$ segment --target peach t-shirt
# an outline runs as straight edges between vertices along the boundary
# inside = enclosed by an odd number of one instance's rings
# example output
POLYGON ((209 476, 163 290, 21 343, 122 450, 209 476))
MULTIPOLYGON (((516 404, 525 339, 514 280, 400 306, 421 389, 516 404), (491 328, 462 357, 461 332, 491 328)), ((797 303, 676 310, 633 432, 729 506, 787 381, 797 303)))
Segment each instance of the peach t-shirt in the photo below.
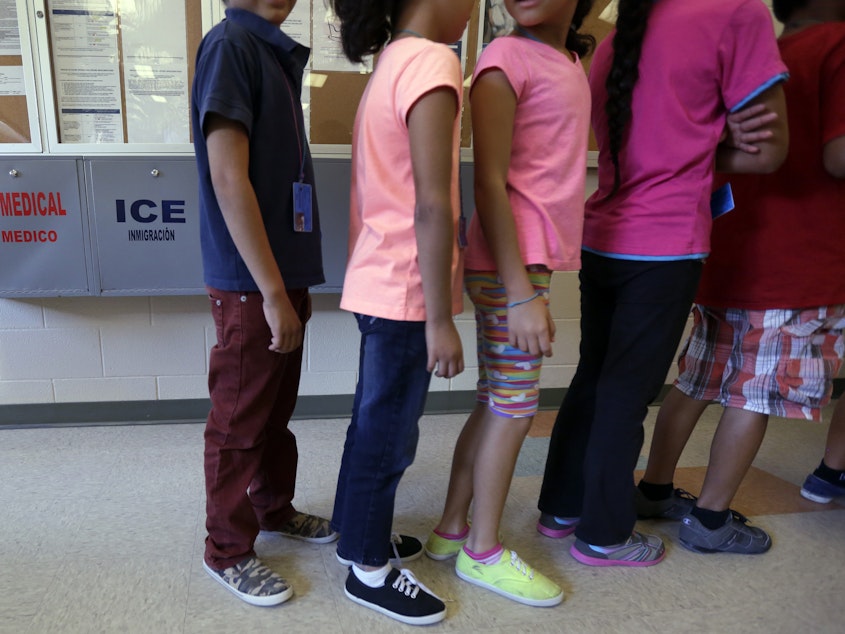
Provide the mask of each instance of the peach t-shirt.
POLYGON ((424 321, 426 317, 414 222, 416 197, 411 159, 407 118, 413 106, 425 95, 435 89, 446 87, 455 91, 459 103, 453 129, 453 149, 451 197, 455 224, 452 264, 452 314, 459 314, 463 309, 461 293, 462 259, 457 242, 460 202, 458 181, 462 77, 458 57, 449 47, 420 38, 405 38, 389 44, 382 53, 360 103, 353 129, 350 216, 349 255, 341 302, 342 309, 358 313, 400 321, 424 321))

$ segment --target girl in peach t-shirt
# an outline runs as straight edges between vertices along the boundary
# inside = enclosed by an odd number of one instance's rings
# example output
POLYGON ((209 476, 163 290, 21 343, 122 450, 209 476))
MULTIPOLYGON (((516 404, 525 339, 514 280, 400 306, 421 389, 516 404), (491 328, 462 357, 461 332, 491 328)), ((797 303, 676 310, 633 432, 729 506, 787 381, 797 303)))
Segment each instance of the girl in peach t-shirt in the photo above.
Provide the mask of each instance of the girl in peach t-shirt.
POLYGON ((353 62, 380 50, 389 36, 359 106, 353 132, 350 253, 340 307, 355 313, 361 335, 358 383, 340 469, 332 525, 340 534, 337 558, 350 567, 344 592, 353 601, 403 622, 422 626, 445 618, 445 604, 421 585, 407 569, 393 569, 390 562, 411 561, 422 553, 422 543, 409 536, 390 537, 396 489, 404 470, 413 462, 419 435, 418 421, 422 414, 432 372, 449 379, 464 370, 462 347, 452 316, 462 310, 460 279, 462 271, 456 233, 459 216, 458 179, 462 75, 458 58, 446 44, 461 39, 475 0, 402 0, 373 3, 333 0, 332 6, 340 20, 344 51, 353 62))

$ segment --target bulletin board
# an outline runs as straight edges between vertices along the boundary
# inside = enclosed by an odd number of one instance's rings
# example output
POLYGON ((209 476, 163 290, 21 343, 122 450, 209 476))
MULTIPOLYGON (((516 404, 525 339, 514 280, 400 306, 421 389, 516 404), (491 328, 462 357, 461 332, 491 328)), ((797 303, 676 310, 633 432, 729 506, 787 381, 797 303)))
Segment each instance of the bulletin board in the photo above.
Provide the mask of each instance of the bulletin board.
MULTIPOLYGON (((310 107, 310 141, 312 145, 345 146, 351 145, 353 125, 358 105, 368 82, 375 59, 357 70, 325 70, 321 68, 320 50, 315 48, 311 58, 310 107), (312 79, 315 75, 320 75, 319 87, 312 79)), ((473 15, 462 40, 453 46, 461 59, 466 79, 471 78, 477 57, 479 25, 482 12, 473 15)), ((319 44, 316 40, 319 29, 328 28, 331 34, 328 39, 336 41, 337 25, 331 23, 331 15, 326 16, 324 0, 313 0, 312 20, 315 37, 314 46, 319 44), (324 19, 329 25, 321 24, 324 19)), ((462 132, 461 147, 471 148, 471 129, 468 108, 465 107, 462 117, 462 132)), ((465 105, 468 97, 468 88, 465 88, 465 105)), ((315 153, 319 153, 319 148, 315 148, 315 153)))
MULTIPOLYGON (((81 154, 130 154, 193 153, 189 103, 196 51, 204 33, 224 16, 222 0, 0 0, 0 7, 43 7, 34 20, 46 115, 44 127, 50 152, 81 154)), ((314 156, 349 156, 354 120, 358 105, 371 74, 374 61, 354 66, 342 55, 338 24, 331 12, 329 0, 299 0, 282 28, 287 33, 313 50, 301 95, 314 156)), ((462 40, 454 45, 465 70, 465 95, 461 139, 464 159, 470 157, 472 145, 468 87, 479 53, 492 38, 508 32, 512 26, 502 0, 481 0, 462 40)), ((35 91, 27 89, 24 94, 2 95, 2 69, 26 67, 26 59, 9 53, 0 37, 0 127, 19 141, 31 142, 35 91)), ((582 29, 601 40, 612 30, 612 24, 598 18, 613 0, 597 0, 582 29)), ((591 135, 590 150, 598 149, 591 135)), ((0 35, 5 21, 0 17, 0 35)), ((590 58, 582 60, 587 70, 590 58)))
POLYGON ((52 111, 48 133, 53 150, 78 152, 126 151, 127 146, 135 151, 166 152, 174 151, 191 152, 190 89, 193 78, 195 53, 203 35, 203 0, 156 2, 132 0, 45 0, 37 25, 39 44, 44 43, 41 65, 50 68, 44 79, 50 84, 45 94, 45 106, 52 111))
POLYGON ((26 24, 26 7, 22 0, 0 0, 0 152, 26 151, 40 151, 40 136, 37 123, 37 108, 31 51, 28 41, 21 37, 21 26, 26 24))

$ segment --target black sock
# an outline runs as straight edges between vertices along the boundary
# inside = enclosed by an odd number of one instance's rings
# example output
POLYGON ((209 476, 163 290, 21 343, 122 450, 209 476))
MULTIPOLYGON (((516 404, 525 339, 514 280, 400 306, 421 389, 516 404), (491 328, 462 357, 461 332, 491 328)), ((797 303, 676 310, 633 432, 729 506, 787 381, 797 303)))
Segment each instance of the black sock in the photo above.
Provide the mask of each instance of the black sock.
POLYGON ((700 508, 697 505, 692 508, 691 515, 695 516, 708 530, 715 530, 725 525, 730 517, 730 510, 718 511, 714 511, 700 508))
POLYGON ((828 467, 822 460, 818 468, 814 471, 814 475, 828 482, 837 486, 845 486, 845 470, 838 470, 828 467))
POLYGON ((655 484, 640 480, 638 487, 639 489, 648 500, 655 501, 664 500, 670 497, 674 491, 673 483, 665 484, 655 484))

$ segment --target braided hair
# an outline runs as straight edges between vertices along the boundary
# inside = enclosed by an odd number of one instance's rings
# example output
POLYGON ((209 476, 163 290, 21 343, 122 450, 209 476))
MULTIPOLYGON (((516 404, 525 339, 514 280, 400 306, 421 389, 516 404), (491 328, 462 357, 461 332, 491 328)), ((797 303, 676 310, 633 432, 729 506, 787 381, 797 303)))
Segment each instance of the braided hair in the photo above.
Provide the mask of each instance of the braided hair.
POLYGON ((656 0, 620 0, 615 35, 612 42, 613 56, 610 70, 605 85, 607 92, 607 101, 605 105, 608 126, 609 146, 614 172, 614 181, 612 189, 606 198, 610 198, 615 195, 621 184, 619 157, 626 129, 632 117, 632 98, 634 88, 639 78, 639 62, 650 13, 656 0))
POLYGON ((576 53, 581 59, 590 54, 596 45, 596 41, 595 37, 589 34, 582 34, 578 32, 582 25, 585 18, 591 11, 595 0, 579 0, 575 10, 569 32, 567 34, 565 45, 567 49, 576 53))
POLYGON ((363 3, 356 0, 331 0, 332 9, 340 21, 341 42, 344 53, 350 61, 360 63, 365 56, 377 53, 390 40, 399 12, 405 0, 371 0, 363 3))

